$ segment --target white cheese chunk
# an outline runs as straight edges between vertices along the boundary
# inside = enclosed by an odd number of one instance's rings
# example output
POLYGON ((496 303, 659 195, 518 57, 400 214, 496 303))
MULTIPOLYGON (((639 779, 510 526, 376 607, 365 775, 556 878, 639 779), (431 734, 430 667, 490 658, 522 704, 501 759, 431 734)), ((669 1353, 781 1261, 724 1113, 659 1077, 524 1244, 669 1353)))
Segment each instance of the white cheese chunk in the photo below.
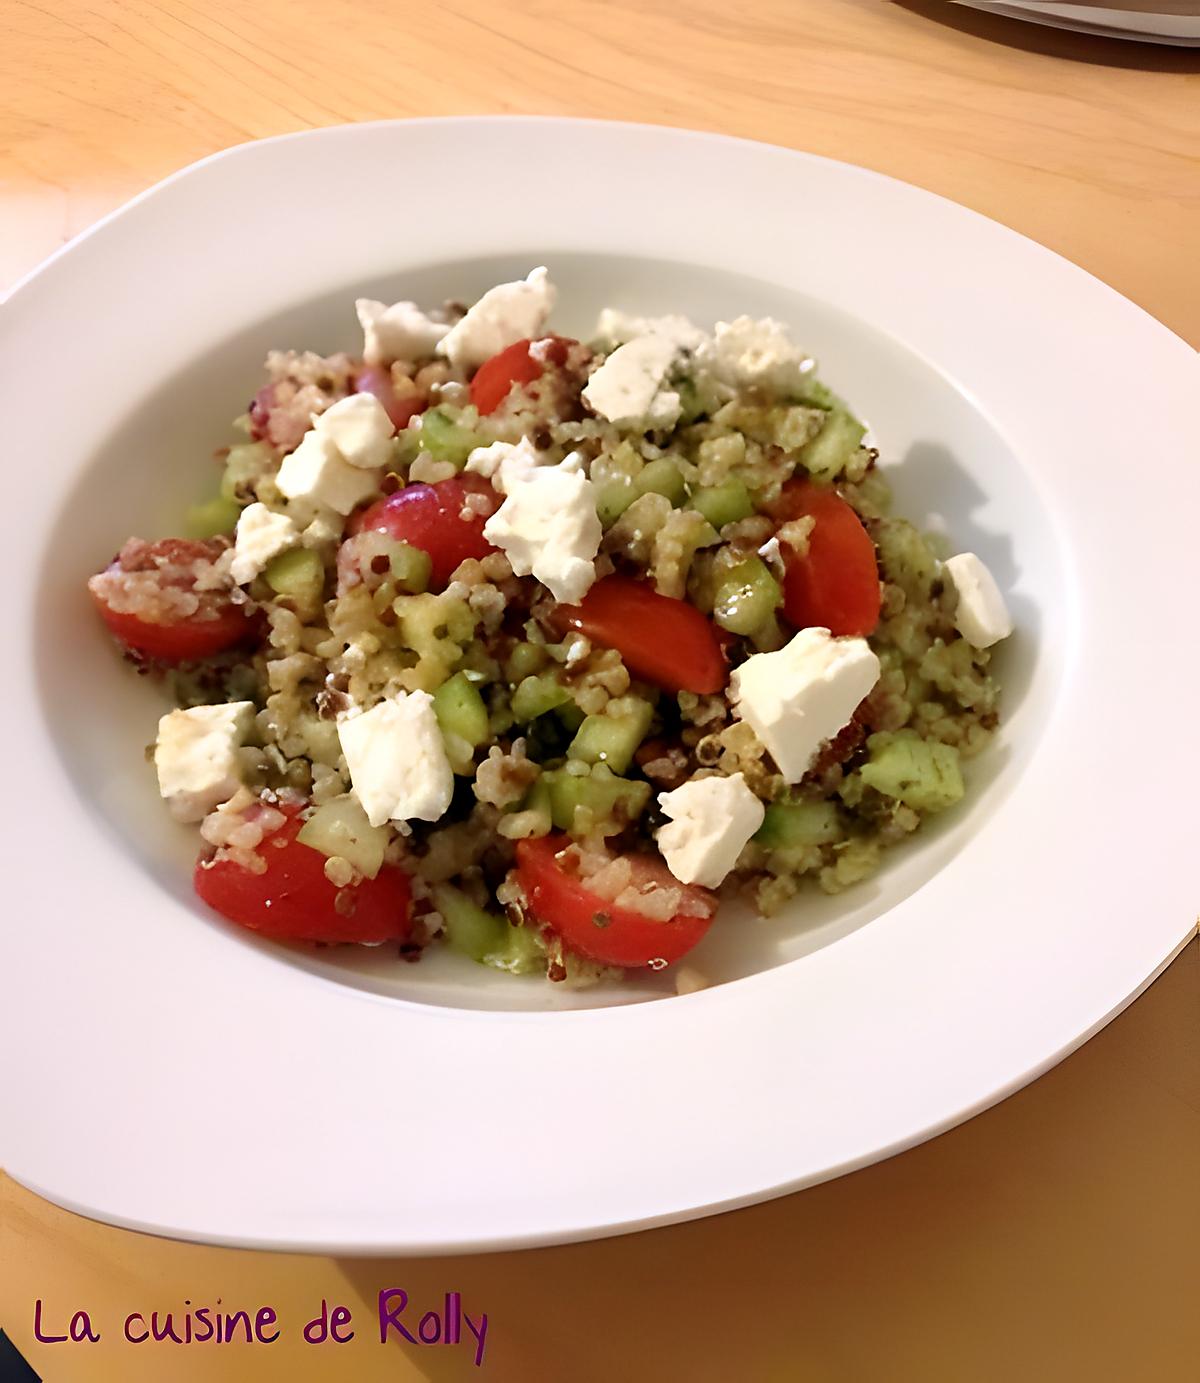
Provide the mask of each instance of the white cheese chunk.
POLYGON ((439 343, 438 349, 456 368, 470 371, 500 351, 521 340, 541 336, 557 297, 557 290, 550 280, 545 267, 537 267, 523 280, 498 285, 488 290, 449 331, 439 343))
POLYGON ((879 679, 880 662, 865 640, 857 637, 833 638, 827 629, 811 628, 798 632, 781 651, 753 655, 732 673, 729 691, 737 713, 751 726, 789 783, 799 782, 823 746, 849 722, 854 712, 879 679))
POLYGON ((357 315, 364 332, 364 358, 368 364, 388 365, 397 360, 415 362, 431 356, 450 329, 449 325, 433 321, 412 302, 404 301, 388 306, 378 300, 357 299, 355 305, 357 315))
POLYGON ((731 322, 717 322, 711 344, 701 352, 703 362, 724 382, 736 388, 762 386, 785 393, 797 391, 803 379, 814 367, 814 361, 792 342, 784 324, 772 318, 754 319, 742 316, 731 322))
POLYGON ((260 502, 253 502, 242 510, 237 523, 235 544, 231 566, 232 580, 239 585, 248 585, 274 557, 300 542, 300 531, 293 519, 287 515, 272 511, 260 502))
POLYGON ((366 711, 341 716, 337 724, 339 740, 352 783, 352 789, 373 827, 391 821, 437 821, 448 810, 453 792, 453 775, 430 695, 425 691, 399 692, 366 711))
POLYGON ((681 404, 679 394, 663 387, 677 354, 675 344, 661 337, 650 335, 637 338, 618 347, 590 377, 582 392, 583 399, 598 415, 618 426, 649 428, 673 426, 680 416, 681 404))
POLYGON ((306 433, 298 447, 284 458, 277 476, 277 487, 286 498, 314 506, 327 506, 343 516, 348 514, 379 488, 379 473, 349 464, 326 435, 314 429, 306 433))
POLYGON ((353 466, 365 469, 380 469, 390 460, 392 452, 391 440, 396 430, 384 407, 373 394, 360 392, 339 400, 322 413, 313 417, 313 428, 327 439, 344 461, 353 466))
POLYGON ((523 437, 517 444, 496 442, 486 447, 475 448, 468 456, 464 470, 483 476, 491 481, 494 488, 501 494, 507 495, 517 482, 545 463, 547 458, 532 445, 528 438, 523 437))
POLYGON ((990 571, 977 555, 968 552, 951 557, 942 566, 959 596, 955 620, 956 627, 971 646, 978 649, 984 649, 1009 636, 1014 628, 1004 599, 990 571))
POLYGON ((732 870, 742 849, 763 823, 765 808, 747 785, 741 772, 732 775, 690 779, 674 791, 658 793, 658 804, 671 821, 657 832, 657 843, 672 874, 682 882, 716 889, 732 870))
POLYGON ((242 775, 237 752, 251 729, 256 711, 253 702, 245 701, 172 710, 160 719, 154 757, 160 793, 174 818, 183 822, 196 822, 233 796, 241 785, 242 775))
POLYGON ((605 307, 600 314, 595 333, 598 340, 619 345, 647 335, 656 336, 669 342, 680 350, 695 351, 708 340, 706 333, 682 315, 669 315, 658 317, 642 317, 605 307))
POLYGON ((559 466, 539 466, 514 481, 503 504, 485 523, 483 536, 505 552, 516 575, 534 575, 559 602, 574 603, 581 599, 595 580, 595 561, 602 535, 593 486, 578 468, 578 458, 570 458, 559 466))

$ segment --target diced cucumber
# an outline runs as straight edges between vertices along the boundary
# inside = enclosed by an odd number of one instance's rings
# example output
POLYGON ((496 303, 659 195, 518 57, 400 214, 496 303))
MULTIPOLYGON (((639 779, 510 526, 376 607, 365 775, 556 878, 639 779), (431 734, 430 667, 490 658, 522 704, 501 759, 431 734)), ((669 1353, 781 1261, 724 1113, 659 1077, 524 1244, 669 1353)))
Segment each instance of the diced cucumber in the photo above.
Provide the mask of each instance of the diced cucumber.
POLYGON ((242 510, 242 505, 222 495, 207 502, 190 507, 185 517, 185 532, 188 537, 200 539, 233 533, 242 510))
POLYGON ((533 674, 524 678, 516 688, 511 698, 512 713, 516 722, 525 724, 571 700, 570 694, 554 673, 533 674))
POLYGON ((558 706, 554 710, 555 716, 569 733, 574 734, 581 727, 586 715, 573 699, 558 706))
POLYGON ((268 585, 279 594, 290 597, 300 604, 310 606, 319 603, 324 590, 325 572, 321 557, 316 551, 306 548, 292 548, 278 555, 269 562, 263 573, 268 585))
POLYGON ((814 479, 832 482, 844 468, 861 444, 866 428, 842 407, 838 406, 832 409, 822 429, 814 438, 799 449, 798 456, 802 464, 814 479))
POLYGON ((755 841, 766 849, 775 850, 832 843, 842 837, 843 829, 836 803, 825 800, 774 803, 766 808, 763 823, 754 837, 755 841))
POLYGON ((447 884, 435 885, 432 892, 435 903, 444 920, 445 938, 451 948, 477 962, 513 973, 527 973, 543 967, 545 958, 534 931, 526 927, 513 927, 504 917, 481 908, 459 889, 447 884))
POLYGON ((486 705, 476 685, 466 672, 460 671, 443 683, 433 695, 433 708, 443 735, 456 736, 474 749, 490 737, 489 719, 486 705))
POLYGON ((898 799, 918 811, 938 811, 953 805, 964 796, 964 787, 958 750, 952 746, 922 739, 912 730, 875 733, 867 741, 870 758, 860 771, 863 781, 886 796, 898 799))
POLYGON ((596 507, 602 526, 606 529, 612 525, 639 496, 639 492, 633 480, 628 477, 616 477, 597 486, 596 493, 596 507))
POLYGON ((697 489, 691 496, 690 505, 701 513, 718 531, 727 524, 749 517, 755 511, 748 489, 742 480, 735 477, 716 486, 697 489))
POLYGON ((625 774, 635 752, 647 733, 653 716, 653 705, 640 701, 628 713, 619 715, 586 715, 568 750, 568 756, 590 764, 606 763, 616 774, 625 774))
POLYGON ((297 840, 329 857, 337 856, 345 859, 367 878, 374 878, 382 866, 388 839, 387 828, 371 826, 361 805, 354 796, 344 795, 319 805, 297 834, 297 840))
POLYGON ((687 487, 682 474, 675 463, 665 457, 648 462, 634 481, 638 494, 655 493, 665 496, 676 507, 682 506, 687 497, 687 487))
POLYGON ((421 594, 427 590, 432 567, 432 560, 426 551, 399 541, 389 550, 388 555, 390 567, 398 587, 409 594, 421 594))
POLYGON ((514 685, 518 684, 526 678, 540 672, 550 659, 543 645, 527 642, 520 642, 515 645, 509 655, 505 665, 505 674, 509 682, 514 685))
POLYGON ((582 834, 588 827, 596 829, 603 835, 615 833, 645 810, 650 794, 650 783, 640 780, 629 780, 618 777, 604 764, 593 767, 591 775, 574 775, 564 768, 544 772, 542 780, 549 790, 552 821, 556 829, 572 832, 579 828, 582 834), (586 808, 586 820, 578 823, 576 814, 586 808))
POLYGON ((716 585, 714 593, 713 618, 718 625, 735 634, 751 636, 768 625, 782 599, 781 588, 765 564, 756 555, 742 560, 722 574, 716 585))
POLYGON ((422 414, 422 425, 417 435, 420 449, 428 454, 435 460, 448 462, 460 469, 465 463, 470 451, 481 444, 479 436, 469 428, 454 420, 445 409, 435 408, 422 414))

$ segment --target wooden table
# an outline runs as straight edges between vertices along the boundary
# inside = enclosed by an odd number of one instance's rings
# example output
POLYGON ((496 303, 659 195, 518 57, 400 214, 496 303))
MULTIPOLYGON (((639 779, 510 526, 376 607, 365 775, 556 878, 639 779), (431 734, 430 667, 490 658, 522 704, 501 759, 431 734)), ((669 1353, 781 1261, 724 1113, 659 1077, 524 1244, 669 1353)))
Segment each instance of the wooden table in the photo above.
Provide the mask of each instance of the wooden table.
MULTIPOLYGON (((645 1378, 658 1380, 1041 1381, 1193 1380, 1200 1344, 1200 953, 1194 943, 1139 1002, 1086 1047, 1033 1086, 961 1128, 887 1163, 782 1201, 691 1225, 598 1244, 487 1258, 383 1262, 316 1259, 191 1247, 137 1236, 76 1219, 0 1179, 0 1321, 48 1380, 458 1379, 479 1376, 529 1383, 645 1378), (119 1339, 124 1314, 216 1302, 231 1308, 276 1307, 285 1333, 274 1345, 125 1345, 119 1339), (453 1290, 491 1319, 483 1371, 475 1370, 464 1347, 380 1346, 372 1329, 376 1292, 402 1286, 423 1311, 453 1290), (99 1345, 33 1343, 33 1302, 40 1296, 54 1334, 75 1309, 89 1308, 103 1335, 99 1345), (304 1345, 299 1329, 324 1299, 352 1308, 356 1335, 349 1344, 304 1345)), ((322 3, 318 0, 58 0, 51 5, 0 0, 0 284, 7 283, 93 219, 182 164, 237 141, 313 125, 390 116, 497 111, 588 114, 717 129, 834 155, 928 186, 1026 232, 1102 276, 1193 343, 1200 343, 1200 95, 1196 54, 1089 39, 1013 24, 942 4, 846 0, 749 0, 742 15, 716 0, 576 0, 322 3)), ((480 1169, 503 1186, 520 1169, 480 1169)))

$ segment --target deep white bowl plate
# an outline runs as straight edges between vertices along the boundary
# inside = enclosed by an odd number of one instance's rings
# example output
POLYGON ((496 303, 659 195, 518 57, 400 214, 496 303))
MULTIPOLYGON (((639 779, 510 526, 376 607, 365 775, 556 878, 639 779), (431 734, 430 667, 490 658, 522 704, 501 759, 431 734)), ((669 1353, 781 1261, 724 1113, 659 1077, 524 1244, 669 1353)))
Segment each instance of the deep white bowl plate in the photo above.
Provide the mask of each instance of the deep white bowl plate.
POLYGON ((1085 272, 1007 229, 924 191, 830 160, 714 136, 609 123, 489 118, 338 127, 239 147, 184 170, 100 224, 23 281, 0 312, 0 377, 7 431, 13 656, 9 661, 10 786, 2 812, 11 858, 1 960, 2 1161, 10 1174, 59 1203, 114 1223, 202 1241, 348 1252, 432 1252, 514 1247, 613 1234, 765 1199, 872 1162, 966 1118, 1046 1069, 1120 1010, 1183 944, 1195 926, 1193 693, 1200 673, 1190 556, 1200 485, 1193 459, 1197 357, 1182 340, 1085 272), (447 955, 404 966, 385 953, 299 955, 235 931, 194 904, 189 887, 195 835, 167 821, 142 756, 162 701, 113 655, 86 601, 82 582, 131 533, 164 534, 213 481, 206 458, 246 402, 268 346, 354 347, 353 296, 464 297, 543 262, 561 284, 560 329, 585 333, 602 303, 711 320, 745 311, 784 317, 875 429, 902 510, 986 556, 1008 593, 1019 630, 997 660, 1007 691, 1003 732, 973 770, 969 802, 892 859, 876 880, 835 900, 806 896, 783 918, 719 923, 696 960, 718 984, 680 999, 659 981, 582 994, 494 975, 447 955))

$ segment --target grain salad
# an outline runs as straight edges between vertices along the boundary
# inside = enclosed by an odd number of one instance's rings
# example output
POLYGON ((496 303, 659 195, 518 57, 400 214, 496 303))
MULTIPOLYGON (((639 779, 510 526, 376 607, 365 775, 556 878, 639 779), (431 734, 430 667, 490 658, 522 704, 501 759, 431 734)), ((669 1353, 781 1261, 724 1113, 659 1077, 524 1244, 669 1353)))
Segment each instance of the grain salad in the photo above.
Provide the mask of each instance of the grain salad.
MULTIPOLYGON (((439 943, 499 970, 582 984, 682 961, 735 896, 770 916, 808 887, 836 894, 873 874, 886 850, 964 797, 963 763, 986 746, 999 717, 991 648, 1012 631, 1002 592, 974 553, 951 553, 891 511, 889 487, 861 423, 778 321, 743 317, 704 330, 682 316, 648 318, 606 308, 587 343, 551 331, 556 289, 544 267, 465 306, 357 301, 361 355, 276 351, 221 463, 219 494, 188 514, 186 536, 130 540, 88 586, 99 613, 137 671, 166 680, 177 706, 160 720, 152 764, 168 811, 200 829, 195 891, 226 919, 273 937, 309 943, 388 944, 409 961, 439 943)), ((678 966, 680 992, 703 984, 701 969, 678 966)))

